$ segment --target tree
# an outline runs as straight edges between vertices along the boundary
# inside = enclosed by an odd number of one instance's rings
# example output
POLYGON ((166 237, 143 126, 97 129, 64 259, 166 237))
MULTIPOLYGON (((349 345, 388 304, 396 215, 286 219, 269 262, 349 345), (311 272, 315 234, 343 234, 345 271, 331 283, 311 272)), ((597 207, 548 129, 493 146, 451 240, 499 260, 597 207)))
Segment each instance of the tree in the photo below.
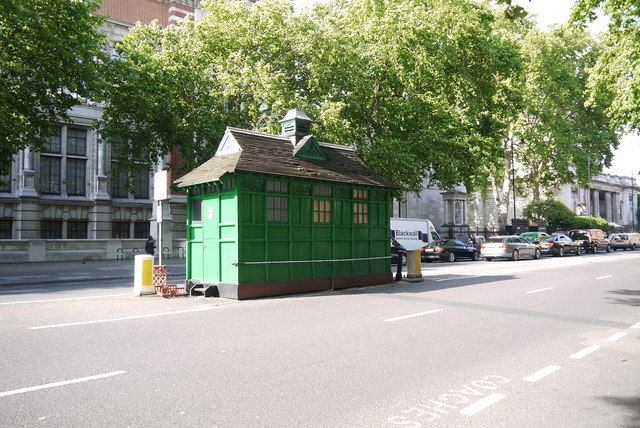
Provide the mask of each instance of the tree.
POLYGON ((132 174, 174 150, 178 150, 186 168, 193 168, 212 156, 227 125, 262 131, 275 131, 278 121, 288 109, 294 107, 299 93, 305 93, 304 63, 297 49, 297 38, 303 31, 304 21, 293 16, 292 4, 285 0, 265 0, 250 6, 243 2, 214 0, 202 3, 208 12, 202 20, 162 28, 157 22, 147 26, 137 25, 117 47, 123 59, 110 64, 109 78, 114 84, 105 93, 106 106, 100 123, 101 139, 111 143, 118 143, 118 166, 132 174))
POLYGON ((102 86, 100 67, 106 57, 101 47, 106 38, 98 29, 104 19, 95 14, 100 3, 92 0, 19 0, 21 1, 0 1, 0 174, 7 173, 10 167, 12 156, 23 148, 42 149, 56 122, 67 120, 68 109, 94 97, 102 86))
POLYGON ((625 127, 629 130, 640 130, 640 60, 637 55, 640 50, 640 27, 638 23, 640 16, 640 9, 636 0, 577 0, 573 10, 572 19, 579 24, 584 24, 597 18, 597 10, 602 10, 610 19, 608 30, 603 36, 603 52, 596 62, 590 82, 594 97, 598 97, 602 92, 613 92, 613 100, 607 111, 617 125, 625 127))
POLYGON ((595 175, 611 162, 613 151, 618 145, 618 136, 613 125, 605 112, 611 102, 610 93, 603 91, 590 99, 587 84, 591 68, 596 61, 600 52, 594 41, 582 30, 561 27, 545 32, 538 30, 529 31, 525 36, 522 45, 523 55, 527 58, 524 87, 525 107, 513 132, 524 139, 525 143, 517 149, 516 155, 525 172, 520 189, 526 187, 531 190, 533 199, 540 200, 544 194, 564 184, 575 182, 577 176, 583 185, 589 181, 588 172, 595 175))

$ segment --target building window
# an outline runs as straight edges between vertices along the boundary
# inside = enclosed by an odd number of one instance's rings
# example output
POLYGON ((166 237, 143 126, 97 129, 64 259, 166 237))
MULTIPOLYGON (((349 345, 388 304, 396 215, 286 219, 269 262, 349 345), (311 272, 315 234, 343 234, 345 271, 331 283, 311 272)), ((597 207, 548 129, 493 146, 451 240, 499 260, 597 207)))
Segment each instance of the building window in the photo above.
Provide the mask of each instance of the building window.
POLYGON ((313 187, 313 191, 314 195, 318 196, 331 197, 332 195, 331 187, 330 186, 322 185, 314 185, 313 187))
POLYGON ((84 196, 86 195, 85 184, 85 173, 86 161, 83 159, 71 158, 67 159, 66 176, 66 186, 67 194, 72 195, 79 195, 84 196))
POLYGON ((331 201, 327 200, 314 200, 314 223, 331 223, 331 201))
POLYGON ((5 219, 0 219, 0 239, 12 239, 12 219, 11 219, 3 218, 5 219))
POLYGON ((287 193, 288 191, 288 183, 286 182, 272 181, 267 181, 267 191, 269 192, 282 193, 287 193))
POLYGON ((149 171, 145 169, 137 174, 134 178, 134 183, 133 194, 134 198, 139 199, 149 199, 149 171))
POLYGON ((117 239, 130 239, 130 223, 126 221, 113 221, 112 224, 112 238, 117 239))
POLYGON ((62 190, 61 183, 66 183, 66 194, 72 195, 86 196, 86 190, 86 137, 87 131, 83 129, 65 127, 57 127, 53 135, 49 136, 44 152, 40 156, 40 167, 39 188, 42 194, 61 194, 62 190), (66 157, 66 167, 63 171, 62 164, 66 157))
POLYGON ((128 194, 126 186, 126 174, 123 170, 116 174, 112 166, 112 171, 110 183, 111 197, 124 198, 128 197, 128 194))
POLYGON ((368 199, 369 197, 368 190, 362 189, 354 189, 353 194, 354 199, 368 199))
POLYGON ((88 221, 80 220, 68 220, 67 223, 67 239, 88 239, 88 221))
POLYGON ((150 223, 147 221, 140 221, 134 223, 134 238, 139 239, 147 239, 150 234, 150 223))
POLYGON ((67 154, 75 155, 79 155, 83 156, 86 155, 86 130, 82 129, 68 128, 67 131, 67 145, 66 150, 67 154))
POLYGON ((10 169, 9 174, 5 175, 0 175, 0 192, 10 192, 11 190, 11 171, 10 169))
POLYGON ((40 192, 47 194, 60 194, 61 178, 61 157, 55 157, 42 155, 40 159, 40 192))
POLYGON ((41 220, 41 239, 62 239, 62 226, 63 224, 61 220, 41 220))
POLYGON ((354 203, 354 224, 368 224, 369 221, 368 216, 368 204, 364 203, 354 203))
POLYGON ((288 202, 287 198, 281 197, 268 197, 267 202, 267 220, 273 222, 288 222, 288 202))

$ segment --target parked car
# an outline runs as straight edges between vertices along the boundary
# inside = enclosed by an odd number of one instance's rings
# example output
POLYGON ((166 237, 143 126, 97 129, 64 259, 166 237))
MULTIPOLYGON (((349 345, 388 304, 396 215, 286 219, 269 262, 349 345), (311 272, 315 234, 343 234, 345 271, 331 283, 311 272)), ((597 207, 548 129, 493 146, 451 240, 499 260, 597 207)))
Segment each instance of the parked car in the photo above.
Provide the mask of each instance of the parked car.
POLYGON ((480 259, 480 250, 471 245, 469 245, 457 240, 434 240, 421 248, 421 261, 430 262, 437 260, 452 262, 460 258, 467 258, 476 261, 480 259))
POLYGON ((544 232, 539 232, 535 231, 537 232, 527 232, 520 234, 521 237, 532 243, 535 243, 542 240, 547 238, 551 236, 548 233, 544 232))
POLYGON ((582 247, 580 243, 574 241, 566 235, 555 235, 542 240, 537 244, 540 248, 543 254, 550 254, 561 257, 567 254, 582 255, 582 247))
POLYGON ((530 257, 538 260, 541 256, 541 249, 536 245, 529 242, 525 239, 516 235, 508 235, 506 236, 495 236, 488 238, 486 242, 481 246, 481 256, 490 261, 496 258, 507 258, 515 261, 523 257, 530 257))
POLYGON ((612 250, 622 249, 626 250, 628 249, 635 250, 640 244, 640 234, 636 233, 622 233, 618 234, 614 234, 609 237, 611 244, 612 250))
POLYGON ((581 244, 584 252, 588 252, 595 253, 600 250, 610 252, 612 248, 610 242, 603 231, 599 229, 578 229, 576 230, 572 230, 568 232, 568 236, 573 240, 581 244))
POLYGON ((392 237, 391 238, 391 265, 397 265, 399 260, 400 260, 403 266, 407 264, 407 252, 405 248, 392 237))

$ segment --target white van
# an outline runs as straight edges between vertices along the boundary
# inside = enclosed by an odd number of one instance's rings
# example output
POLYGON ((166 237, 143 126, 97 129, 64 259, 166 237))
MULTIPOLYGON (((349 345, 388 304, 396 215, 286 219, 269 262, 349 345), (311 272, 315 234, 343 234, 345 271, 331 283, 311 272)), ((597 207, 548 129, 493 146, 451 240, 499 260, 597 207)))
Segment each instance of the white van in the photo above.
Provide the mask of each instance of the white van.
POLYGON ((390 230, 391 236, 407 250, 419 250, 428 242, 441 238, 435 229, 432 222, 426 219, 408 218, 390 218, 390 230))

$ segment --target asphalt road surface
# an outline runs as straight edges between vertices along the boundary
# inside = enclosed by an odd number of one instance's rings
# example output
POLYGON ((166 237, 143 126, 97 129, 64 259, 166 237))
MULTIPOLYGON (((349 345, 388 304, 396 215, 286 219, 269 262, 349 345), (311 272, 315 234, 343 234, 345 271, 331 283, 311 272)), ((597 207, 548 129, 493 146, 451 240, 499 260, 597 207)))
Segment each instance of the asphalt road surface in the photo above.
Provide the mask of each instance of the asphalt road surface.
POLYGON ((424 281, 341 291, 238 302, 225 299, 134 297, 126 284, 6 287, 0 291, 0 427, 13 427, 405 427, 640 427, 640 251, 515 261, 436 263, 424 265, 424 281))

